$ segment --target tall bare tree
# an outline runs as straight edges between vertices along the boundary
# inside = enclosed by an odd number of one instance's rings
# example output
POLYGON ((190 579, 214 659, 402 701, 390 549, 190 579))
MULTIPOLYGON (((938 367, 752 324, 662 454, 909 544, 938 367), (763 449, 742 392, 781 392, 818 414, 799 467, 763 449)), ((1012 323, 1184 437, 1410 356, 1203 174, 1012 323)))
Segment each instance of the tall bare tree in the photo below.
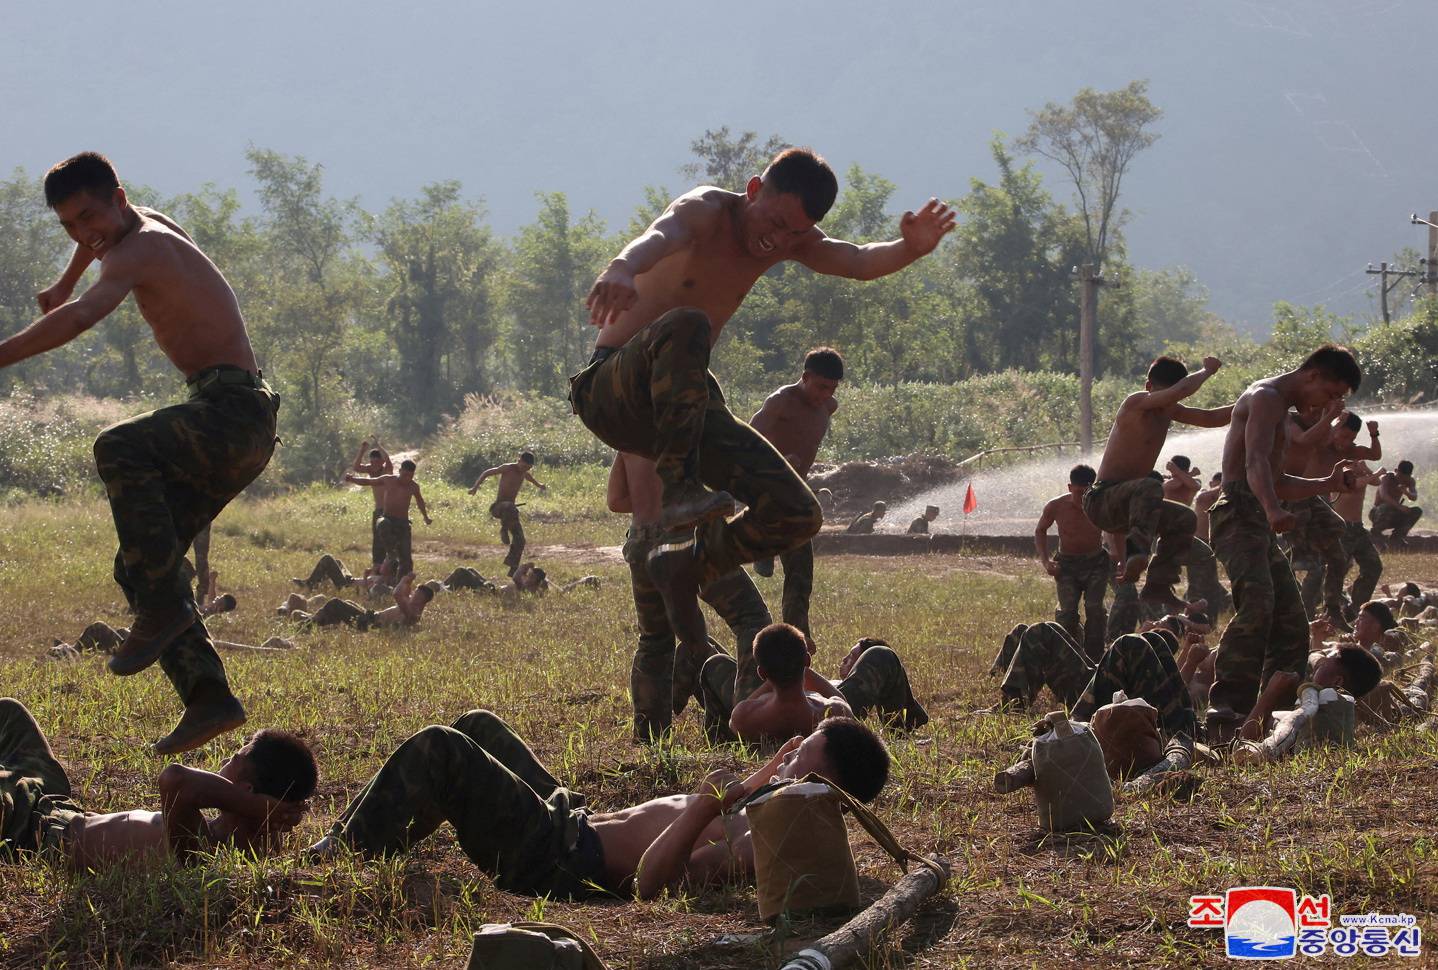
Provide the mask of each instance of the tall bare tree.
POLYGON ((1096 269, 1102 266, 1109 251, 1110 234, 1123 221, 1124 212, 1117 208, 1123 180, 1133 159, 1160 136, 1149 129, 1162 117, 1162 110, 1152 104, 1147 95, 1147 81, 1137 80, 1118 90, 1102 93, 1086 86, 1067 104, 1049 103, 1031 114, 1029 129, 1014 142, 1019 150, 1045 157, 1061 165, 1074 186, 1085 230, 1087 256, 1096 269))

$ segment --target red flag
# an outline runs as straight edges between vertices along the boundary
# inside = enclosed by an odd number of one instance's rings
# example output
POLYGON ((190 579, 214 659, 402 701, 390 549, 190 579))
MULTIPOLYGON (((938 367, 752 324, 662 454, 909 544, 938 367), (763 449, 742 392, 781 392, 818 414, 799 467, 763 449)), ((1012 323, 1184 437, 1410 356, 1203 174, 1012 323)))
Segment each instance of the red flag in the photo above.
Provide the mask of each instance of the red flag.
POLYGON ((966 515, 970 514, 976 510, 978 506, 978 502, 971 483, 970 483, 967 488, 963 506, 963 513, 966 515))

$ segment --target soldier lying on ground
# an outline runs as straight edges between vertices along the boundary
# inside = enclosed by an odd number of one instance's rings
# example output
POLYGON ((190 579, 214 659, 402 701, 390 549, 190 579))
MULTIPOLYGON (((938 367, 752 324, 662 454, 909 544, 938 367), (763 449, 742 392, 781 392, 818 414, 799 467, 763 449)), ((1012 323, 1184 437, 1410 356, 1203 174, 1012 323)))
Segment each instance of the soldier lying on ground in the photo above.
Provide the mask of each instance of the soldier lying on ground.
POLYGON ((897 654, 882 639, 862 638, 841 663, 838 681, 829 681, 811 670, 810 640, 795 626, 778 622, 761 630, 754 640, 755 657, 763 684, 746 699, 734 704, 735 660, 721 651, 708 658, 700 672, 700 700, 705 712, 705 730, 712 742, 739 740, 752 744, 774 743, 791 736, 811 732, 823 718, 836 715, 862 718, 872 712, 911 731, 929 722, 927 712, 913 696, 907 673, 897 654))
POLYGON ((354 602, 338 598, 331 598, 313 612, 293 608, 288 614, 290 618, 312 627, 346 624, 354 627, 362 632, 376 626, 390 628, 416 625, 426 607, 436 594, 431 585, 414 585, 414 573, 409 573, 402 578, 392 594, 395 605, 379 610, 368 610, 354 602))
POLYGON ((710 772, 691 794, 660 797, 626 809, 589 814, 582 796, 563 788, 511 727, 491 712, 476 709, 460 717, 451 727, 429 725, 402 743, 341 815, 327 836, 310 848, 313 859, 333 857, 344 845, 369 857, 405 852, 449 820, 464 853, 505 892, 569 899, 611 893, 650 899, 679 886, 753 879, 754 848, 745 812, 722 814, 775 776, 791 780, 816 771, 862 802, 875 798, 887 780, 890 759, 881 739, 860 722, 844 717, 826 719, 809 737, 793 737, 761 768, 745 779, 725 770, 710 772))
POLYGON ((252 737, 214 773, 171 763, 156 777, 161 811, 134 810, 103 814, 85 812, 74 798, 67 774, 52 752, 46 738, 28 710, 15 699, 0 699, 0 802, 7 810, 0 814, 0 860, 18 853, 58 853, 79 870, 110 862, 171 853, 181 858, 213 845, 230 844, 242 850, 262 853, 279 845, 280 837, 300 822, 318 781, 314 757, 302 740, 285 732, 265 729, 252 737), (219 810, 215 819, 206 818, 205 810, 219 810))
POLYGON ((291 583, 312 591, 325 582, 329 582, 337 588, 357 587, 373 595, 386 596, 392 592, 394 579, 399 561, 393 558, 386 558, 377 566, 367 568, 361 577, 353 577, 340 559, 323 553, 307 578, 292 578, 291 583))
MULTIPOLYGON (((125 642, 130 633, 129 627, 114 628, 102 621, 96 621, 88 626, 72 644, 55 639, 46 654, 49 659, 60 660, 78 659, 85 652, 110 653, 125 642)), ((263 651, 291 649, 294 645, 289 641, 279 637, 270 637, 260 646, 223 640, 213 640, 213 645, 219 649, 253 651, 263 651)))

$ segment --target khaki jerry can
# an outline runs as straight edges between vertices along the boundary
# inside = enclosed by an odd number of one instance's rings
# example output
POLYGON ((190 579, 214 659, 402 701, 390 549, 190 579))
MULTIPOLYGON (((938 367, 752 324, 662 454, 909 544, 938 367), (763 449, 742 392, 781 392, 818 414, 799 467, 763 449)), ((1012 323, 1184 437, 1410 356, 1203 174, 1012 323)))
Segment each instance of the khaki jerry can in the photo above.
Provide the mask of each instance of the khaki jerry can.
POLYGON ((1032 754, 1035 776, 1034 792, 1041 826, 1048 831, 1072 831, 1096 826, 1108 820, 1113 812, 1113 799, 1111 783, 1099 741, 1086 723, 1070 721, 1063 711, 1048 714, 1041 723, 1046 723, 1049 729, 1032 742, 1032 754))
POLYGON ((851 912, 861 906, 857 872, 843 813, 848 810, 874 839, 906 871, 910 861, 942 871, 935 862, 916 856, 902 848, 884 823, 866 807, 824 777, 812 773, 801 780, 780 781, 764 786, 730 810, 747 812, 754 850, 757 899, 760 918, 768 921, 785 912, 793 914, 851 912))
POLYGON ((465 970, 608 970, 589 944, 567 929, 555 924, 536 922, 518 922, 501 924, 486 924, 473 935, 471 954, 465 970))

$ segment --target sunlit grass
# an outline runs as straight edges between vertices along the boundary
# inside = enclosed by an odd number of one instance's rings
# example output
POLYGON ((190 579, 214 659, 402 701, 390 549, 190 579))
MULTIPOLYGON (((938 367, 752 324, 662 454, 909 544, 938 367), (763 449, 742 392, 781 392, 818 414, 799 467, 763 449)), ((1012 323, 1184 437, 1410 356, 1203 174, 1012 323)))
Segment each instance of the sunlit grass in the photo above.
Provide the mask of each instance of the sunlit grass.
MULTIPOLYGON (((616 966, 734 968, 773 964, 763 946, 715 943, 724 934, 758 934, 753 891, 740 887, 649 903, 538 903, 499 892, 465 860, 446 830, 408 858, 383 864, 301 863, 296 849, 321 833, 388 752, 411 731, 479 706, 494 709, 516 726, 557 773, 604 809, 691 786, 713 767, 741 763, 736 750, 708 748, 691 705, 672 743, 650 750, 630 744, 627 687, 634 632, 626 569, 601 548, 620 544, 624 522, 600 509, 602 469, 551 472, 549 495, 526 493, 527 528, 538 559, 560 580, 594 572, 604 587, 510 605, 470 593, 440 597, 416 631, 296 631, 272 609, 323 550, 359 569, 368 547, 368 494, 324 487, 231 508, 217 524, 212 557, 241 609, 210 622, 215 637, 252 644, 279 633, 299 644, 291 654, 226 654, 233 683, 255 727, 280 726, 301 732, 318 750, 323 776, 314 811, 284 854, 260 861, 222 851, 192 867, 73 875, 46 864, 0 864, 0 966, 286 966, 403 967, 462 965, 470 932, 485 922, 544 915, 589 936, 616 966)), ((1185 927, 1187 896, 1250 883, 1332 892, 1341 912, 1406 911, 1425 921, 1438 909, 1438 803, 1431 780, 1438 740, 1410 730, 1263 768, 1209 770, 1194 801, 1120 800, 1116 838, 1068 850, 1035 845, 1036 815, 1029 795, 992 795, 989 781, 1025 738, 1030 717, 973 715, 997 697, 985 670, 1011 623, 1051 612, 1052 584, 1028 561, 1000 560, 819 558, 814 608, 819 668, 829 674, 858 635, 885 635, 899 651, 935 721, 915 737, 890 735, 896 772, 877 808, 912 849, 941 852, 957 864, 949 892, 871 962, 872 967, 1221 965, 1221 937, 1185 927)), ((94 618, 124 621, 109 570, 114 539, 106 510, 99 501, 27 502, 9 510, 0 547, 0 694, 21 697, 50 734, 87 808, 157 807, 153 779, 163 764, 145 751, 178 715, 177 701, 157 671, 121 681, 107 674, 99 657, 62 665, 38 659, 54 636, 69 640, 94 618)), ((425 579, 463 563, 496 574, 503 555, 484 497, 427 483, 436 525, 415 524, 418 568, 425 579)), ((880 850, 854 836, 866 891, 877 894, 897 873, 880 850)), ((1387 576, 1434 580, 1438 566, 1430 557, 1392 556, 1387 576)), ((240 740, 232 735, 184 758, 213 769, 240 740)), ((759 585, 776 607, 783 574, 759 585)))

